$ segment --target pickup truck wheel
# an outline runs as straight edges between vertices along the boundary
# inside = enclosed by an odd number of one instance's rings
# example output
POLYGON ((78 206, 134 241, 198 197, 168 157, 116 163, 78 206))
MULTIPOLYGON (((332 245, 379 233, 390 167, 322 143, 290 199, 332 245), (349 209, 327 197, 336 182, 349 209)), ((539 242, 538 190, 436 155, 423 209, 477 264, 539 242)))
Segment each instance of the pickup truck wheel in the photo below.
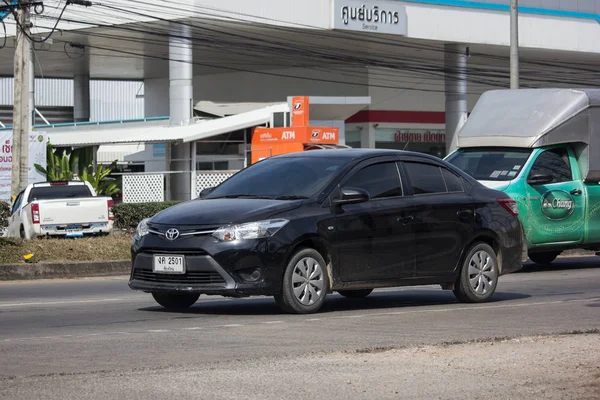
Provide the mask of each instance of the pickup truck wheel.
POLYGON ((168 309, 183 309, 191 307, 199 298, 200 294, 189 294, 185 293, 183 294, 175 293, 177 294, 165 293, 151 293, 157 303, 164 307, 168 309))
POLYGON ((21 225, 20 228, 20 238, 22 239, 26 239, 26 237, 25 230, 23 225, 21 225))
POLYGON ((496 289, 499 275, 497 258, 495 252, 488 244, 482 243, 475 243, 468 251, 463 263, 460 273, 453 291, 458 300, 463 302, 474 303, 485 302, 493 295, 496 289))
POLYGON ((345 297, 350 298, 364 298, 368 296, 373 290, 374 289, 363 289, 359 290, 342 290, 338 291, 339 294, 345 297))
POLYGON ((558 256, 562 252, 538 252, 534 253, 530 253, 529 256, 530 260, 537 264, 542 265, 548 265, 554 261, 558 256))

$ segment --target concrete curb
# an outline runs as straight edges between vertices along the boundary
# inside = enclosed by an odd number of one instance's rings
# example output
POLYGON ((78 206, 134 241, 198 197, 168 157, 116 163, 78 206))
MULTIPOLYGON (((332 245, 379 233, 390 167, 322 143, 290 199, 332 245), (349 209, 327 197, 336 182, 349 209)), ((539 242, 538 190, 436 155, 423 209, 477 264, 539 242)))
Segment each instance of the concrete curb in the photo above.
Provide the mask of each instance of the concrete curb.
POLYGON ((74 278, 95 277, 116 276, 129 275, 131 270, 131 260, 118 260, 116 261, 86 262, 54 263, 10 264, 0 265, 0 281, 30 280, 43 279, 57 279, 74 278))
MULTIPOLYGON (((69 279, 93 277, 104 277, 129 275, 131 270, 131 260, 116 260, 114 261, 86 262, 54 263, 10 264, 0 265, 0 281, 34 280, 39 279, 69 279)), ((562 253, 558 258, 573 257, 591 257, 595 256, 595 252, 580 250, 569 250, 562 253)))

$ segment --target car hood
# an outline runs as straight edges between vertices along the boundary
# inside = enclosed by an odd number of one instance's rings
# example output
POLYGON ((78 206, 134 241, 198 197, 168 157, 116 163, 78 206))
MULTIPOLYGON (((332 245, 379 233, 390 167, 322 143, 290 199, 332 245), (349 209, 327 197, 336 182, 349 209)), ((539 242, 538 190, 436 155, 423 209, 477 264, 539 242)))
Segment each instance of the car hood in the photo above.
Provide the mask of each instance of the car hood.
POLYGON ((292 200, 248 199, 199 199, 184 202, 164 210, 152 217, 150 223, 155 224, 177 226, 214 225, 249 222, 268 218, 276 214, 297 208, 302 204, 302 200, 292 200))

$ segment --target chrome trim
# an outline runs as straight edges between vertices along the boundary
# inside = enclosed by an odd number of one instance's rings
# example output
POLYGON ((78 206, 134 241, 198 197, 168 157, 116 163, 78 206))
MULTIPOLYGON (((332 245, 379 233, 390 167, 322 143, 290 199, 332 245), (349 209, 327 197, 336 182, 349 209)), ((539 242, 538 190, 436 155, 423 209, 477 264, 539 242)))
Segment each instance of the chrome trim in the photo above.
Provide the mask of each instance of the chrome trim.
MULTIPOLYGON (((217 231, 216 230, 213 230, 209 231, 195 231, 183 233, 180 233, 179 237, 189 236, 204 235, 208 235, 212 234, 217 231)), ((165 234, 166 233, 155 230, 148 228, 148 233, 151 233, 160 236, 165 236, 165 234)))

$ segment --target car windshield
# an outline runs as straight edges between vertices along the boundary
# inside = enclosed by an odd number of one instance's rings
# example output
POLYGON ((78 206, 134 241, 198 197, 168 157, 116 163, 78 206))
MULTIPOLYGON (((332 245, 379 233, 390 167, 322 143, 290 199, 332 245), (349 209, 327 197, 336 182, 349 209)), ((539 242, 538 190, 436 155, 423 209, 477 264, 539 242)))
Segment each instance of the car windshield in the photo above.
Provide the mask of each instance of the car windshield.
POLYGON ((508 181, 514 179, 519 173, 531 154, 532 149, 501 149, 479 148, 477 149, 470 149, 460 150, 452 155, 446 160, 458 168, 464 171, 477 180, 492 181, 508 181))
POLYGON ((35 187, 31 189, 28 199, 29 203, 33 200, 69 199, 70 198, 82 198, 93 197, 87 186, 83 185, 53 185, 55 186, 35 187))
POLYGON ((347 163, 347 159, 312 157, 284 157, 282 158, 270 158, 253 165, 231 177, 216 188, 205 198, 210 199, 229 197, 230 198, 270 198, 288 200, 311 197, 321 192, 333 176, 347 163))

